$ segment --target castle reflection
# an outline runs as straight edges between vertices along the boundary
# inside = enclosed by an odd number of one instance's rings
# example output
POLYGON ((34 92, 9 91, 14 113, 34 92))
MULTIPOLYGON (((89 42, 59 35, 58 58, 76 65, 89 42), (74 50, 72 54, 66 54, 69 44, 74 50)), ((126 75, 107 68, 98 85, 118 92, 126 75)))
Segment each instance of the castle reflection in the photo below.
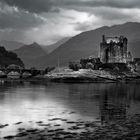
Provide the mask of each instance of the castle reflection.
MULTIPOLYGON (((87 113, 88 112, 94 112, 99 113, 99 117, 101 121, 102 124, 106 123, 110 123, 115 121, 124 120, 125 120, 127 116, 132 114, 139 113, 140 103, 140 93, 139 95, 140 88, 139 84, 127 84, 119 83, 117 84, 112 83, 108 84, 86 84, 88 85, 82 84, 77 84, 69 85, 69 89, 70 99, 72 102, 75 98, 76 99, 83 103, 80 104, 82 109, 86 106, 87 113)), ((97 118, 97 113, 96 116, 97 118)))
POLYGON ((113 85, 108 88, 104 89, 104 92, 101 94, 100 99, 100 116, 101 122, 102 124, 107 123, 111 123, 115 121, 124 120, 127 118, 130 113, 130 110, 132 111, 131 113, 135 113, 137 112, 133 112, 133 108, 135 111, 135 106, 132 107, 132 103, 140 100, 136 97, 140 97, 139 92, 138 94, 139 88, 135 85, 130 85, 132 86, 125 84, 119 84, 117 85, 113 85))

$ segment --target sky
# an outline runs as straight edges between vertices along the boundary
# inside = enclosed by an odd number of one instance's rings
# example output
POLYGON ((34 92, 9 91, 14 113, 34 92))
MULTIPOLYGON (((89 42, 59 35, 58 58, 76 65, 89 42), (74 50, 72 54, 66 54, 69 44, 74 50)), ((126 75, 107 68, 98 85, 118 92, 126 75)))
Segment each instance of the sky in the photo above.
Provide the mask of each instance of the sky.
POLYGON ((121 24, 127 22, 140 22, 140 0, 0 0, 0 40, 8 40, 17 41, 21 42, 26 43, 38 42, 39 44, 46 45, 52 44, 59 40, 66 37, 70 37, 78 34, 85 31, 94 29, 103 26, 110 26, 116 24, 121 24))

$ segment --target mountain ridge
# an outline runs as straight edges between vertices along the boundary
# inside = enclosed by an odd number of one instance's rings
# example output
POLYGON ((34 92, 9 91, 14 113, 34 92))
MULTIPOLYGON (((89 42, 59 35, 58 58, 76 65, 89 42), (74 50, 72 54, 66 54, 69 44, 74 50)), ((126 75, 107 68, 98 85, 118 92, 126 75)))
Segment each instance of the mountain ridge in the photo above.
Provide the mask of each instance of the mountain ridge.
POLYGON ((17 49, 18 49, 24 45, 24 43, 16 41, 0 40, 0 45, 5 47, 6 49, 11 51, 17 49))
POLYGON ((38 60, 38 62, 42 62, 37 64, 37 67, 41 67, 42 68, 48 66, 57 66, 58 60, 58 58, 61 66, 65 66, 69 64, 67 63, 70 61, 75 61, 80 59, 81 58, 91 56, 96 57, 98 56, 100 43, 102 39, 102 35, 110 36, 114 36, 113 37, 122 35, 128 38, 128 49, 133 53, 131 54, 135 57, 140 57, 140 49, 139 45, 140 41, 140 23, 136 22, 128 22, 130 23, 119 24, 121 25, 105 26, 101 27, 94 30, 84 32, 75 36, 71 38, 65 43, 60 46, 48 55, 46 56, 44 56, 38 60))
POLYGON ((53 52, 54 50, 58 48, 58 47, 66 42, 71 38, 67 37, 66 37, 62 39, 53 44, 44 46, 41 47, 49 53, 53 52))
POLYGON ((38 43, 34 42, 34 43, 27 45, 25 45, 18 49, 12 51, 14 52, 21 58, 24 63, 26 68, 35 67, 36 65, 36 60, 43 56, 46 56, 47 54, 47 52, 42 49, 42 48, 38 43))

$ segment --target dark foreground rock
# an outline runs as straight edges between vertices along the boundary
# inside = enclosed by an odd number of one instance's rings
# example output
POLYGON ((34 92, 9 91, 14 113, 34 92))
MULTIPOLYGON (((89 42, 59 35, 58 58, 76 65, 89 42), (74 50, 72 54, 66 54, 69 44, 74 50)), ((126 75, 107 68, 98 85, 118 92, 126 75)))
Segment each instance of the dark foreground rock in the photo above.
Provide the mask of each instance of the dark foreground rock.
POLYGON ((16 135, 14 136, 7 136, 3 138, 6 139, 25 140, 139 140, 140 138, 140 114, 137 114, 125 120, 120 120, 113 122, 108 122, 101 124, 103 125, 96 124, 96 122, 72 122, 72 126, 70 126, 70 128, 66 130, 65 129, 61 127, 57 128, 51 128, 46 126, 46 127, 41 130, 37 129, 26 130, 24 129, 16 135))

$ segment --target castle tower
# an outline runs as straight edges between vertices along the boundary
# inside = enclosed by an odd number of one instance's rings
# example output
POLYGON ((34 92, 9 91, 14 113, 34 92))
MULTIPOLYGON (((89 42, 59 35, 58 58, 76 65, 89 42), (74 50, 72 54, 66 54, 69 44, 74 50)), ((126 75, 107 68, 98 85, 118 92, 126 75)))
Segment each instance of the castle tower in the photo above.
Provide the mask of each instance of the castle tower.
POLYGON ((102 63, 107 63, 108 61, 108 47, 106 45, 105 35, 103 35, 102 38, 102 42, 100 44, 100 58, 102 63))
POLYGON ((127 38, 123 37, 125 36, 115 37, 105 37, 105 35, 103 35, 102 40, 102 42, 100 44, 100 58, 102 63, 126 63, 127 61, 127 38))
POLYGON ((128 55, 127 49, 127 45, 128 41, 127 38, 124 38, 123 41, 123 59, 125 60, 123 60, 126 64, 127 60, 127 55, 128 57, 127 53, 128 55))

